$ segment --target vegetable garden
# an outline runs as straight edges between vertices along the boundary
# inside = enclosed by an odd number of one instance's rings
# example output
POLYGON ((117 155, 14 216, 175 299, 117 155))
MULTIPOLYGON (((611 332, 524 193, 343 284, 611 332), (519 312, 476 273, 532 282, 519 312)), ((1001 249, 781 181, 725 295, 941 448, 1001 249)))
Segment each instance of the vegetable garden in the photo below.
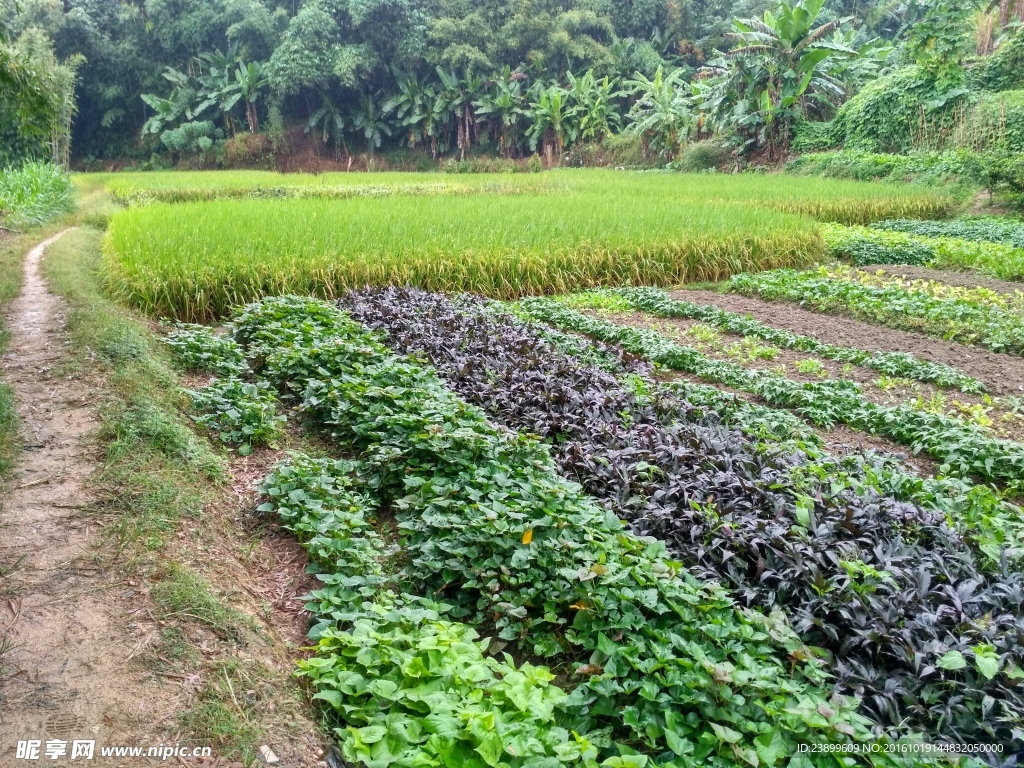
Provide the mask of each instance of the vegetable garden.
POLYGON ((853 183, 819 187, 784 178, 559 173, 522 181, 496 177, 428 185, 394 174, 358 184, 342 179, 204 178, 191 194, 161 174, 116 180, 125 209, 111 219, 105 247, 105 279, 114 297, 174 324, 166 340, 182 366, 215 376, 189 392, 197 423, 240 454, 274 449, 289 429, 316 435, 323 452, 284 455, 262 483, 262 512, 298 538, 321 585, 306 598, 316 651, 298 665, 348 764, 474 766, 795 766, 943 764, 949 745, 969 745, 980 761, 1000 760, 1018 751, 1024 722, 1024 314, 1021 292, 910 277, 879 268, 932 266, 1011 278, 1022 229, 1008 219, 946 220, 952 203, 941 194, 853 183), (808 332, 767 316, 781 305, 822 323, 808 332), (835 322, 864 324, 856 344, 835 330, 835 322), (901 329, 916 333, 913 351, 901 347, 901 329), (1021 377, 992 376, 992 359, 1021 377), (191 323, 227 320, 226 333, 191 323), (712 291, 682 284, 716 280, 712 291))

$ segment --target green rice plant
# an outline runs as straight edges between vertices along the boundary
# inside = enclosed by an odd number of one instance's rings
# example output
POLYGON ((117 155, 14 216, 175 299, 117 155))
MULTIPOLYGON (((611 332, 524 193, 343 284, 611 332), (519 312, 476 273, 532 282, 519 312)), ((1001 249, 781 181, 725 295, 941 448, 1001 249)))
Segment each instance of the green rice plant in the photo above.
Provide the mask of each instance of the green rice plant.
POLYGON ((910 288, 901 281, 884 278, 874 280, 872 275, 854 270, 820 269, 803 272, 788 269, 733 276, 729 284, 732 291, 765 299, 793 301, 828 314, 847 315, 901 329, 921 332, 964 343, 980 345, 997 352, 1024 354, 1024 317, 1015 307, 1018 300, 991 292, 979 293, 978 289, 959 289, 949 286, 914 285, 910 288))
POLYGON ((593 285, 670 284, 695 280, 718 280, 741 271, 810 264, 822 255, 824 245, 814 224, 807 219, 736 204, 681 204, 670 197, 625 197, 609 192, 579 192, 571 195, 453 196, 440 201, 415 196, 338 200, 221 200, 203 204, 157 205, 125 210, 113 217, 104 248, 107 286, 116 297, 151 314, 196 322, 222 316, 235 306, 271 294, 291 292, 330 298, 363 285, 412 284, 439 291, 471 291, 506 300, 532 294, 563 292, 593 285))
POLYGON ((115 196, 126 200, 136 196, 172 201, 206 200, 240 196, 251 197, 299 194, 311 196, 345 195, 341 188, 409 190, 446 188, 464 193, 496 191, 510 191, 567 194, 595 192, 618 193, 621 199, 640 197, 647 199, 670 198, 680 202, 742 203, 847 224, 865 224, 876 220, 906 217, 931 218, 945 216, 955 203, 945 192, 848 181, 796 178, 779 175, 721 175, 665 173, 631 173, 592 169, 570 169, 540 175, 522 174, 511 180, 507 174, 471 174, 454 179, 443 174, 371 173, 283 174, 261 171, 161 172, 76 175, 76 182, 83 190, 104 187, 115 196))
POLYGON ((830 256, 850 260, 854 265, 891 264, 923 265, 937 268, 970 269, 1004 280, 1021 280, 1024 276, 1024 249, 1018 246, 950 237, 931 237, 899 231, 882 230, 863 227, 846 227, 826 224, 823 229, 830 256))
POLYGON ((74 189, 67 172, 51 163, 33 162, 19 167, 0 170, 0 226, 9 230, 41 225, 54 216, 74 209, 74 189))

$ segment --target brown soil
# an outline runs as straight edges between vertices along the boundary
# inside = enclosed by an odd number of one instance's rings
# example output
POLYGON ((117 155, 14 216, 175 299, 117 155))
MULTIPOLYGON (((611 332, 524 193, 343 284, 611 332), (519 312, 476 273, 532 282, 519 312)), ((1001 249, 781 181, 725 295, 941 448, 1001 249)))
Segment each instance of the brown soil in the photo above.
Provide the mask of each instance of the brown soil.
POLYGON ((896 277, 915 280, 917 279, 937 281, 949 285, 968 288, 985 288, 995 292, 1012 296, 1016 293, 1024 292, 1024 283, 1011 282, 987 277, 977 272, 971 271, 949 271, 909 265, 892 265, 865 268, 873 271, 877 270, 896 277))
POLYGON ((851 319, 814 312, 786 302, 773 302, 732 294, 722 294, 711 291, 678 290, 671 293, 673 298, 704 304, 710 304, 729 311, 750 315, 760 322, 816 338, 831 344, 875 351, 901 351, 909 353, 920 359, 951 365, 984 382, 994 395, 1024 394, 1024 358, 999 354, 922 335, 883 327, 851 319))
MULTIPOLYGON (((906 447, 880 436, 866 434, 842 425, 837 425, 830 430, 815 428, 815 432, 821 437, 828 452, 837 456, 843 456, 852 452, 872 450, 902 456, 905 463, 922 476, 934 477, 939 465, 926 456, 911 454, 906 447)), ((747 402, 768 407, 775 407, 758 397, 747 392, 722 385, 715 384, 716 388, 747 402)), ((702 379, 682 372, 673 371, 660 374, 659 379, 664 381, 683 380, 698 384, 707 384, 702 379)))
MULTIPOLYGON (((657 317, 639 312, 605 312, 589 310, 588 313, 626 326, 651 329, 675 341, 695 348, 710 358, 738 364, 750 369, 770 369, 784 365, 783 375, 790 380, 806 383, 812 383, 828 379, 847 379, 860 384, 865 399, 883 406, 892 406, 919 397, 928 400, 938 394, 947 402, 944 411, 951 416, 962 419, 962 414, 955 408, 955 404, 983 405, 983 397, 963 393, 958 390, 945 390, 926 383, 913 381, 883 389, 876 384, 882 374, 866 367, 843 364, 807 353, 777 348, 778 355, 771 359, 749 359, 729 355, 725 348, 736 343, 742 336, 721 332, 721 342, 705 344, 695 342, 683 334, 698 322, 690 319, 657 317), (801 373, 797 364, 810 359, 817 360, 823 367, 819 374, 801 373)), ((1007 412, 993 406, 990 413, 994 423, 990 426, 995 436, 1024 442, 1024 418, 998 418, 1007 412)))
POLYGON ((907 447, 882 437, 867 434, 842 425, 838 425, 829 430, 816 430, 823 439, 828 452, 838 456, 843 456, 849 453, 872 450, 901 456, 903 462, 922 477, 935 477, 939 464, 923 454, 913 455, 907 447))
MULTIPOLYGON (((16 741, 27 739, 93 739, 100 745, 159 743, 152 730, 168 684, 140 669, 138 657, 146 642, 133 640, 124 625, 138 598, 134 585, 98 565, 94 554, 101 535, 99 525, 87 515, 91 499, 85 485, 95 466, 87 440, 95 427, 94 400, 77 384, 60 377, 54 370, 67 343, 62 334, 64 305, 46 290, 38 265, 45 249, 57 236, 33 248, 26 256, 23 291, 7 312, 12 345, 2 360, 2 373, 15 392, 26 451, 14 472, 4 505, 0 535, 0 564, 14 571, 0 583, 0 619, 15 647, 2 657, 4 675, 0 682, 0 766, 15 765, 16 741)), ((105 761, 96 754, 93 765, 127 765, 124 759, 105 761)))

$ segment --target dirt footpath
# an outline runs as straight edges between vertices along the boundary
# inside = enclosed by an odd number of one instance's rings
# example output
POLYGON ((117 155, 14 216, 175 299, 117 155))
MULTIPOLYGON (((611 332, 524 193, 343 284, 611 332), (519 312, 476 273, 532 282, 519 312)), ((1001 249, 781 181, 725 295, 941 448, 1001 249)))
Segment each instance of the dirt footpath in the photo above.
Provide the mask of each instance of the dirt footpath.
POLYGON ((13 472, 0 514, 0 633, 5 629, 14 646, 0 657, 0 767, 40 764, 60 765, 70 761, 75 740, 95 743, 95 759, 81 763, 94 766, 143 765, 150 761, 103 760, 99 755, 100 746, 147 744, 159 721, 163 684, 132 661, 140 650, 123 627, 139 604, 130 582, 122 581, 116 572, 104 571, 95 556, 100 530, 88 516, 87 479, 95 467, 88 440, 97 423, 89 387, 61 376, 60 367, 67 341, 63 334, 65 306, 48 291, 39 271, 44 250, 59 234, 27 253, 22 293, 7 311, 7 324, 12 336, 9 350, 0 361, 0 373, 13 389, 21 422, 23 453, 13 472), (17 741, 41 740, 38 763, 16 758, 17 741), (58 751, 62 742, 67 753, 52 761, 46 753, 48 740, 58 751))

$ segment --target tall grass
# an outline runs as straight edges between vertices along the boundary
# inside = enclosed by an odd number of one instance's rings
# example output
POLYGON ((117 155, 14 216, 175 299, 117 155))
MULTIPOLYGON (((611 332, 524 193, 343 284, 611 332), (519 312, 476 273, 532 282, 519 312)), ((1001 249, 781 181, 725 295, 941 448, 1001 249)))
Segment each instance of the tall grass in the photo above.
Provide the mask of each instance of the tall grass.
POLYGON ((18 168, 8 168, 0 171, 0 225, 9 230, 41 225, 57 214, 69 212, 74 209, 74 188, 68 175, 63 169, 48 163, 34 162, 18 168))
POLYGON ((644 196, 592 190, 559 195, 476 195, 436 198, 408 196, 338 200, 225 200, 196 204, 160 204, 126 210, 113 217, 106 245, 106 273, 109 289, 122 300, 153 314, 200 322, 223 315, 232 306, 270 294, 293 292, 330 298, 350 288, 367 285, 412 284, 439 291, 474 291, 502 299, 602 285, 675 284, 689 280, 717 280, 740 271, 809 264, 823 254, 823 241, 814 223, 805 218, 731 203, 707 205, 666 195, 644 196))

